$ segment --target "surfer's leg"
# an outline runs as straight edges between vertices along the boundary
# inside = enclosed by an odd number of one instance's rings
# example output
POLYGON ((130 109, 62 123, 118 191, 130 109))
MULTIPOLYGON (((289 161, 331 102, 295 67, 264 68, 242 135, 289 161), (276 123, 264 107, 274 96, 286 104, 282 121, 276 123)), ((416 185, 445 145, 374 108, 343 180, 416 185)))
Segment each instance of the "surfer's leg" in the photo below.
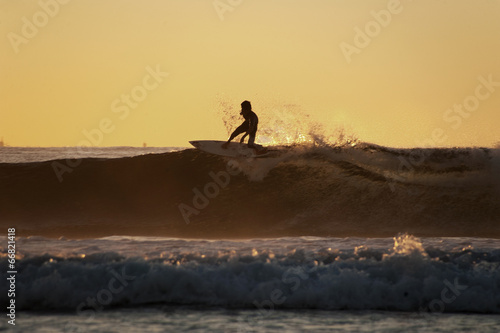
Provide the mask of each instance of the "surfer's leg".
POLYGON ((234 130, 230 137, 228 141, 230 141, 234 139, 237 136, 242 133, 246 132, 248 129, 248 125, 247 123, 243 123, 243 124, 239 126, 239 127, 234 130))
POLYGON ((249 123, 245 122, 242 124, 234 130, 227 142, 225 142, 222 146, 223 149, 227 149, 227 146, 228 148, 230 142, 237 136, 242 133, 243 133, 247 132, 248 128, 248 124, 249 123))
POLYGON ((256 148, 254 144, 255 140, 255 138, 256 134, 254 133, 250 134, 249 133, 248 146, 250 148, 256 148))
POLYGON ((241 143, 245 142, 244 141, 244 140, 248 134, 249 133, 246 133, 241 137, 240 142, 241 143))
POLYGON ((248 142, 248 146, 249 148, 253 148, 257 150, 257 148, 254 144, 256 136, 257 128, 257 126, 255 126, 255 128, 249 133, 247 132, 249 136, 248 142))

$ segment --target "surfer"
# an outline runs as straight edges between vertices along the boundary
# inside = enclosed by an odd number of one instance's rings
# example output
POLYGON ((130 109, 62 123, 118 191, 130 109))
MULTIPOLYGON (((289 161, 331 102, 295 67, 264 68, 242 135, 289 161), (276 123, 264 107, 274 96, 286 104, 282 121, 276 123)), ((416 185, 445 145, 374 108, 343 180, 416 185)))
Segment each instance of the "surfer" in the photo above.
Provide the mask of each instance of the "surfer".
POLYGON ((252 110, 251 103, 245 100, 241 104, 241 110, 240 114, 245 118, 245 121, 238 127, 234 130, 227 142, 222 145, 222 148, 226 149, 231 141, 237 136, 242 133, 245 133, 240 140, 240 143, 243 143, 246 136, 249 135, 248 143, 248 147, 251 148, 258 149, 254 144, 257 130, 258 122, 258 118, 256 114, 252 110))

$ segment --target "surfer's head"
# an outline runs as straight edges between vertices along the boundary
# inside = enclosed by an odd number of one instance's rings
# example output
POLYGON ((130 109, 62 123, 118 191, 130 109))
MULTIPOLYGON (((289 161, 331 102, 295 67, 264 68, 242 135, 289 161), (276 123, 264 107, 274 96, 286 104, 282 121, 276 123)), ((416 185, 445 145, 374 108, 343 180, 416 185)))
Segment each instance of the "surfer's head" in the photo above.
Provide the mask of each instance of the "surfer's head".
POLYGON ((239 114, 245 113, 243 112, 251 111, 252 107, 251 108, 251 103, 248 101, 246 100, 241 103, 241 113, 239 114))

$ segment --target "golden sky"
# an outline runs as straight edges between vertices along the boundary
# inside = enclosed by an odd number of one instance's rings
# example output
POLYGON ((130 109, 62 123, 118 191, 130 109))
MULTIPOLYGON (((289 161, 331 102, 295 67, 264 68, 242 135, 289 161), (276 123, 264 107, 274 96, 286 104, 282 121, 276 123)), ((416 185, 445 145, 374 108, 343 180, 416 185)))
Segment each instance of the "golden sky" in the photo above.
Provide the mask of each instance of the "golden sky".
POLYGON ((321 123, 327 131, 340 127, 361 140, 394 147, 435 146, 491 146, 500 141, 500 0, 414 0, 145 0, 0 0, 0 137, 13 146, 73 146, 88 143, 101 146, 141 146, 144 141, 150 146, 188 146, 188 140, 205 139, 226 140, 227 133, 222 120, 223 110, 238 113, 241 100, 250 100, 261 120, 259 126, 271 130, 284 115, 302 124, 321 123))

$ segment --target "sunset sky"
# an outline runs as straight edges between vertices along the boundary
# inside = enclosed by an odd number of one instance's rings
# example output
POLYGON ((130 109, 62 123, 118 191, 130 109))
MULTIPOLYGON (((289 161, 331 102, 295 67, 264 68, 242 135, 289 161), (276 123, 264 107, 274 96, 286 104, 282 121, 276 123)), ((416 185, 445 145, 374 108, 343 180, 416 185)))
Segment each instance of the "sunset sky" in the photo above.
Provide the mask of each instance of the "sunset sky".
POLYGON ((289 121, 290 127, 299 122, 306 128, 311 124, 322 124, 326 132, 340 128, 364 141, 395 147, 434 146, 492 146, 500 142, 500 0, 408 1, 348 0, 73 0, 0 0, 0 135, 10 146, 73 146, 85 143, 102 146, 157 146, 188 146, 188 140, 205 139, 224 140, 228 137, 223 121, 224 112, 238 114, 240 102, 249 99, 260 118, 259 130, 273 130, 279 119, 289 121))

